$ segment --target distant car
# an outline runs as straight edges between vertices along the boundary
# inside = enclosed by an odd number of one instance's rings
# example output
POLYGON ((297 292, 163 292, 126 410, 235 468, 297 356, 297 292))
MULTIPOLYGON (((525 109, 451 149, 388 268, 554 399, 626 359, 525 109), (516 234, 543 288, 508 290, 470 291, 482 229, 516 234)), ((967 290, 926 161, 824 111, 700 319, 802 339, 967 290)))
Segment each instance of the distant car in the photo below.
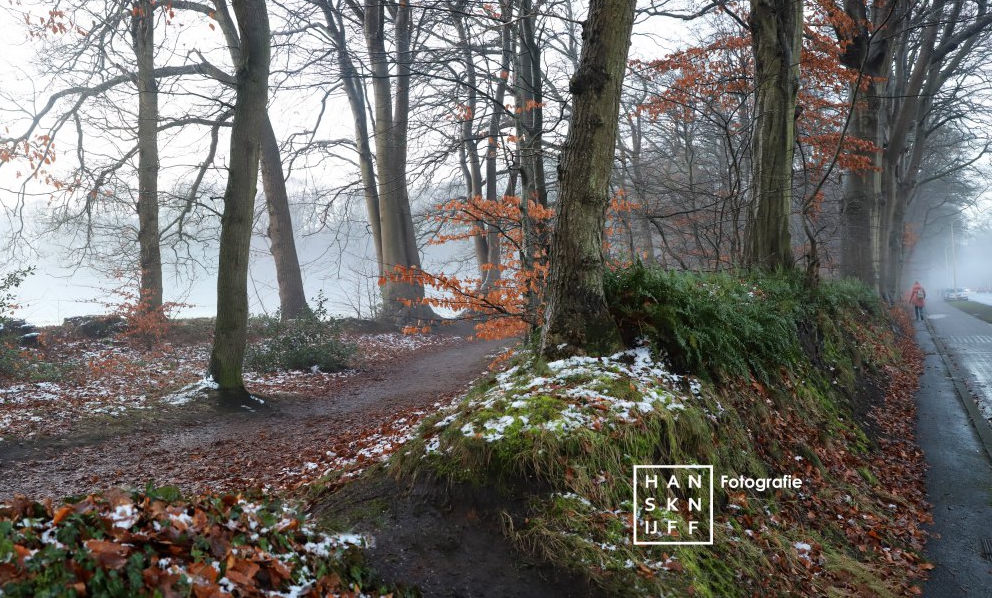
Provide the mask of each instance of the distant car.
POLYGON ((943 299, 946 301, 956 301, 960 300, 962 301, 968 299, 968 293, 966 289, 962 288, 955 288, 951 289, 945 289, 943 295, 943 299))

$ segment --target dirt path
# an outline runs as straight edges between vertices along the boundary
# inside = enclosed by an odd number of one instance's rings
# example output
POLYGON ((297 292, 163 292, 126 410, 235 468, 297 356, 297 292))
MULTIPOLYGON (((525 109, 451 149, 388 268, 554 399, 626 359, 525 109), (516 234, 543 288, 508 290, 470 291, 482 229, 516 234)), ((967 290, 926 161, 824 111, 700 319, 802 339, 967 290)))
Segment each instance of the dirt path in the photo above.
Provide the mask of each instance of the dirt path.
POLYGON ((124 423, 84 427, 67 437, 0 444, 0 502, 20 493, 36 499, 85 493, 113 486, 175 485, 189 492, 213 491, 267 486, 293 487, 309 473, 315 477, 337 459, 352 453, 359 462, 372 458, 389 436, 425 413, 433 411, 439 401, 451 401, 485 370, 502 343, 461 341, 432 352, 420 352, 343 379, 335 392, 318 400, 287 397, 267 397, 266 406, 251 413, 245 410, 226 411, 213 408, 205 400, 172 409, 166 413, 140 414, 124 423))

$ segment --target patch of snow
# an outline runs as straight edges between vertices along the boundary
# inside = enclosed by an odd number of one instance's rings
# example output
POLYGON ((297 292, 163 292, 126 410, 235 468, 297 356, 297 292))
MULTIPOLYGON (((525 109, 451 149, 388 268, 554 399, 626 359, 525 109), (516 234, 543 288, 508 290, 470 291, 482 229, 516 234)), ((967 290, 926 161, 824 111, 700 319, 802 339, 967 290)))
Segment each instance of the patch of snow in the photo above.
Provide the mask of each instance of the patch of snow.
POLYGON ((129 529, 138 522, 139 516, 132 503, 127 503, 116 506, 114 511, 111 515, 111 520, 114 527, 125 529, 129 529))
POLYGON ((192 401, 202 392, 206 390, 215 390, 220 387, 209 375, 205 375, 201 380, 192 384, 186 386, 178 391, 163 397, 162 402, 172 405, 183 405, 192 401))

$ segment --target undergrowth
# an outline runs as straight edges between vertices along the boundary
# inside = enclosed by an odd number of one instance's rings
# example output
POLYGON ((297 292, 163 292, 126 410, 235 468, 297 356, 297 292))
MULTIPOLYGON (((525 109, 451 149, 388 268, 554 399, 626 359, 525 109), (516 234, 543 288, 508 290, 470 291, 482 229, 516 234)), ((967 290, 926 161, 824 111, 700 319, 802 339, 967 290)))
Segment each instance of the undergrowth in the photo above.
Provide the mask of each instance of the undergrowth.
POLYGON ((185 499, 175 487, 149 488, 141 492, 109 491, 103 494, 72 498, 59 505, 16 499, 9 505, 0 505, 0 594, 12 598, 42 596, 65 598, 85 595, 106 597, 159 596, 292 596, 301 598, 333 595, 412 596, 411 590, 379 583, 365 564, 362 551, 365 541, 361 536, 323 534, 312 526, 300 512, 276 499, 236 494, 203 496, 185 499))
POLYGON ((244 364, 247 369, 259 372, 268 372, 280 370, 307 370, 316 369, 328 373, 346 369, 355 351, 354 346, 341 340, 340 327, 336 321, 328 316, 325 299, 321 292, 315 300, 316 307, 310 312, 285 322, 276 317, 256 317, 251 320, 249 331, 263 338, 248 346, 244 364))
POLYGON ((805 357, 800 340, 800 328, 807 322, 835 318, 852 309, 871 317, 880 316, 880 305, 868 288, 855 281, 826 282, 809 290, 799 274, 788 274, 744 277, 726 273, 700 274, 667 271, 636 264, 628 268, 609 271, 605 281, 605 289, 611 310, 629 344, 643 337, 665 353, 666 361, 678 371, 718 380, 754 376, 765 381, 774 379, 780 367, 795 368, 805 357))
MULTIPOLYGON (((783 275, 758 278, 664 272, 636 266, 610 274, 607 289, 612 310, 634 349, 605 358, 576 357, 547 364, 525 351, 507 371, 484 378, 459 404, 424 421, 420 433, 392 463, 394 474, 406 480, 426 476, 488 492, 494 489, 529 505, 524 515, 503 513, 504 531, 521 550, 541 560, 586 576, 597 591, 612 595, 752 596, 757 595, 902 595, 915 591, 912 580, 925 569, 920 563, 923 535, 917 526, 927 519, 918 475, 911 472, 919 457, 908 445, 894 449, 906 470, 881 457, 878 446, 894 422, 867 422, 864 389, 908 377, 892 322, 868 289, 852 282, 825 282, 811 290, 797 277, 783 275), (635 546, 632 541, 632 466, 650 464, 713 465, 715 483, 713 546, 635 546), (802 489, 758 491, 720 487, 720 476, 764 478, 788 475, 802 479, 802 489), (901 474, 904 488, 882 487, 901 474)), ((670 513, 684 531, 689 512, 670 513)), ((889 409, 902 415, 908 407, 901 403, 889 409)))

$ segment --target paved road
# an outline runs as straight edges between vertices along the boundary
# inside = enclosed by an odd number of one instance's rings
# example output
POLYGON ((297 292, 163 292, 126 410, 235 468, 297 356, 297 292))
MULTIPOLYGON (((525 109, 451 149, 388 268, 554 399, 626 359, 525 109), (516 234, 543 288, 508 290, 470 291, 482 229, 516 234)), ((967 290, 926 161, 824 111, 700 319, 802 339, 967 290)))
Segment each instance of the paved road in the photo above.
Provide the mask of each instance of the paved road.
MULTIPOLYGON (((929 301, 926 309, 928 326, 934 336, 945 347, 954 364, 958 366, 961 381, 967 386, 975 403, 982 412, 986 420, 992 420, 992 325, 984 322, 953 308, 952 304, 937 300, 929 301)), ((973 294, 971 300, 985 302, 992 304, 992 294, 973 294)))
POLYGON ((977 405, 992 406, 992 326, 965 314, 938 300, 927 302, 927 323, 917 322, 917 337, 926 354, 925 370, 918 396, 918 440, 928 461, 927 486, 930 499, 934 506, 933 536, 927 547, 927 556, 936 566, 923 590, 927 598, 992 597, 992 562, 983 557, 983 540, 992 538, 992 431, 977 405))

